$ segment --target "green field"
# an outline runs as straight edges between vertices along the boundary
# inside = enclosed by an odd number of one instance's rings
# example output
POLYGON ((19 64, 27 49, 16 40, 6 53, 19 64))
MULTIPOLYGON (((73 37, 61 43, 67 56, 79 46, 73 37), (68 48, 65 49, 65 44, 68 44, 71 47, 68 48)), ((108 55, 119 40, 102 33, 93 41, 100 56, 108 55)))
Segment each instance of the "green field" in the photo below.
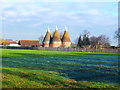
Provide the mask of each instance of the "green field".
POLYGON ((15 49, 2 49, 2 80, 2 87, 5 88, 83 88, 87 89, 94 88, 112 88, 117 89, 119 81, 118 80, 118 54, 116 53, 104 53, 76 52, 55 51, 47 51, 35 50, 15 49))

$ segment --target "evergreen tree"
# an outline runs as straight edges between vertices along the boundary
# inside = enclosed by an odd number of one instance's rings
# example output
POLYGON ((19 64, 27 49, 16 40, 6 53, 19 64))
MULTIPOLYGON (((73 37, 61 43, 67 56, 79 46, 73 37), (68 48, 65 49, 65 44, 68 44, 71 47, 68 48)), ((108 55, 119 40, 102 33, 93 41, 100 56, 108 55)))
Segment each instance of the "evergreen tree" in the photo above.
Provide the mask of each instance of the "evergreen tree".
POLYGON ((86 45, 90 45, 90 41, 88 37, 86 37, 86 45))
POLYGON ((78 47, 82 47, 83 46, 83 42, 81 38, 81 34, 78 39, 78 44, 77 45, 78 47))
POLYGON ((86 35, 84 35, 83 38, 83 44, 85 47, 86 43, 86 35))
POLYGON ((90 41, 86 34, 83 36, 83 45, 90 45, 90 41))

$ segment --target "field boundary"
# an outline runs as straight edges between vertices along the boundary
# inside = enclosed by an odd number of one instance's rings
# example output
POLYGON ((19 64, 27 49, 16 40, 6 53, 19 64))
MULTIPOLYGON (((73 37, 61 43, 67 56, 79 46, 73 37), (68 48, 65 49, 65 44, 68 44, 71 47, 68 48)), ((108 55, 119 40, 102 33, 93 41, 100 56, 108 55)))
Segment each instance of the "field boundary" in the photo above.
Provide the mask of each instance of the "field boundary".
POLYGON ((65 51, 78 52, 103 52, 114 53, 118 53, 120 50, 120 49, 109 49, 111 48, 107 49, 94 49, 80 48, 62 48, 58 47, 60 48, 57 48, 53 47, 55 48, 51 47, 10 47, 6 46, 8 47, 3 46, 5 47, 0 47, 0 48, 11 49, 24 49, 37 50, 43 50, 56 51, 65 51))
POLYGON ((40 50, 44 50, 57 51, 66 51, 79 52, 107 52, 110 53, 108 52, 113 53, 118 53, 119 49, 93 49, 79 48, 59 48, 45 47, 36 47, 33 49, 40 50))

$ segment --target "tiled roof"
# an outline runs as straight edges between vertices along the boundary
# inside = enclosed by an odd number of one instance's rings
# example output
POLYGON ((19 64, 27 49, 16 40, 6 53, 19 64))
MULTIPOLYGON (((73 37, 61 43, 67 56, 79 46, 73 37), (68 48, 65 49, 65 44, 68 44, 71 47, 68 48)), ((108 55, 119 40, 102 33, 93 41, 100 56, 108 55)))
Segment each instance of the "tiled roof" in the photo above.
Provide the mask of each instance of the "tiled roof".
POLYGON ((39 46, 40 44, 41 43, 37 40, 20 40, 18 43, 19 45, 24 46, 39 46))
POLYGON ((47 31, 45 36, 43 42, 50 41, 50 40, 52 36, 52 34, 48 31, 47 31))
POLYGON ((70 38, 67 31, 66 32, 65 30, 62 38, 62 42, 71 42, 70 39, 70 38))
POLYGON ((54 30, 56 31, 54 32, 52 41, 61 41, 60 36, 58 30, 54 30))
POLYGON ((13 41, 5 41, 7 42, 2 42, 2 45, 6 45, 13 44, 17 44, 17 42, 13 41))

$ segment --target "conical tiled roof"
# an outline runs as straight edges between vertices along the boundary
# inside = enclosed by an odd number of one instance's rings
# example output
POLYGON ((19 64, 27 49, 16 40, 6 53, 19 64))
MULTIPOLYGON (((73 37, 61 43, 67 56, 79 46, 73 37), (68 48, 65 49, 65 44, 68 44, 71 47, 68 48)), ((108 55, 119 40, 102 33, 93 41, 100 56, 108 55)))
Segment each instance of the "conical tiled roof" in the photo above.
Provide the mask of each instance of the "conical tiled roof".
POLYGON ((70 39, 69 35, 67 31, 67 28, 65 26, 65 30, 62 38, 62 42, 71 42, 70 39))
MULTIPOLYGON (((56 31, 54 32, 52 41, 61 41, 60 36, 58 30, 54 30, 56 31)), ((57 29, 57 28, 56 27, 56 29, 57 29)))
POLYGON ((49 27, 48 29, 45 36, 43 40, 43 42, 50 41, 50 40, 52 36, 52 35, 49 30, 49 27))

